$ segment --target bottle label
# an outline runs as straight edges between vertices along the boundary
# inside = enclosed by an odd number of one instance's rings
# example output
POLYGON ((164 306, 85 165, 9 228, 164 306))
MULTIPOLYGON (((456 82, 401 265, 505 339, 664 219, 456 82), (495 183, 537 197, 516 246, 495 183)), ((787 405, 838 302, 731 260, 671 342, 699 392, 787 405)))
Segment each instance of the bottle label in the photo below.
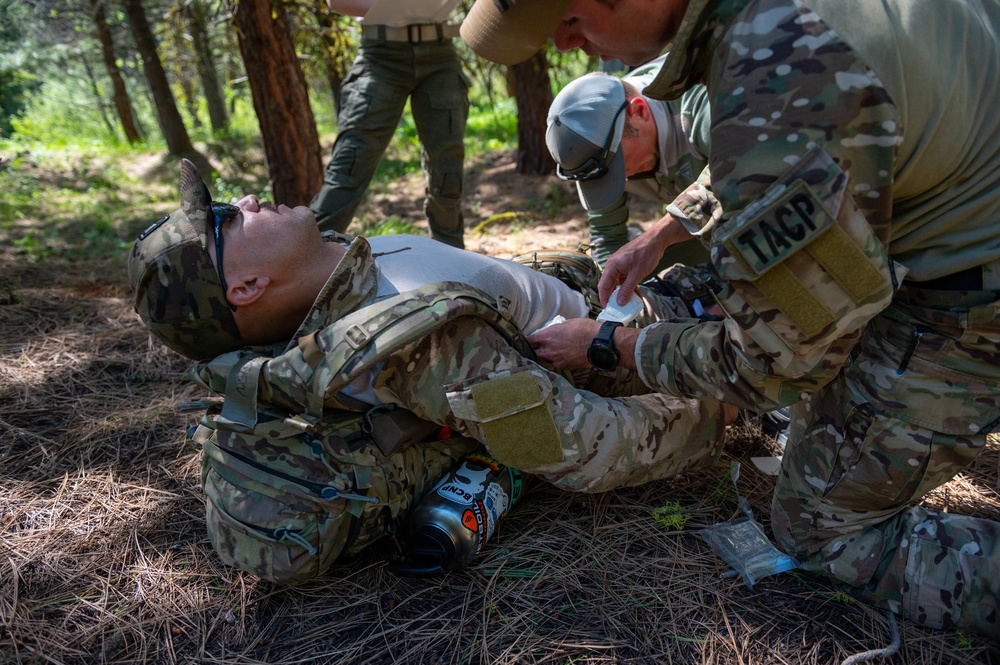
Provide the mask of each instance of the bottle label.
MULTIPOLYGON (((506 471, 497 461, 486 455, 476 454, 467 457, 463 463, 438 486, 436 491, 439 496, 451 502, 467 506, 463 512, 461 520, 464 527, 478 535, 476 548, 478 552, 495 531, 497 522, 507 511, 512 504, 511 498, 500 483, 495 482, 498 472, 506 471)), ((512 495, 520 494, 521 486, 520 473, 510 475, 512 495)))
POLYGON ((494 472, 489 468, 481 468, 478 463, 465 461, 460 467, 447 477, 437 490, 438 494, 443 498, 456 503, 465 504, 471 504, 478 498, 482 497, 490 481, 490 475, 494 472))

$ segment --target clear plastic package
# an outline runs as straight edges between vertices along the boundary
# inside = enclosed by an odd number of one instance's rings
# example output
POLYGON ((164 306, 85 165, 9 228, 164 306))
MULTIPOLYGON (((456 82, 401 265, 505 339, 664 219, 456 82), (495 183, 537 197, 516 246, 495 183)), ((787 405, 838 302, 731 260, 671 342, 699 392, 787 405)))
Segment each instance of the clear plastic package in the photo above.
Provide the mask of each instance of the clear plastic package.
MULTIPOLYGON (((760 578, 784 572, 798 567, 798 561, 777 549, 769 540, 760 524, 754 519, 752 511, 747 501, 737 493, 739 503, 746 516, 705 528, 700 532, 703 538, 717 555, 726 562, 749 588, 760 578)), ((739 476, 739 462, 733 462, 730 475, 735 486, 739 476)))

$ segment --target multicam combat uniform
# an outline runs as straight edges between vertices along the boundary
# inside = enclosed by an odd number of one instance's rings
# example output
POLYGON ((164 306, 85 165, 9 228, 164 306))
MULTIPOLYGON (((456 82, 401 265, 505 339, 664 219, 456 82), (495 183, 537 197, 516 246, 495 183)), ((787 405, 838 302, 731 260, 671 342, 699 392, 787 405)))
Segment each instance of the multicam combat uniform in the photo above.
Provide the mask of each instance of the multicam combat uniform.
POLYGON ((362 22, 362 39, 358 54, 341 87, 337 137, 322 187, 310 204, 321 229, 345 232, 397 127, 408 99, 422 148, 422 164, 427 179, 424 209, 433 238, 456 247, 463 247, 464 221, 461 206, 463 183, 464 134, 469 110, 468 91, 469 83, 452 40, 457 36, 457 25, 444 24, 459 0, 442 0, 433 15, 424 16, 400 0, 392 11, 393 25, 373 24, 369 17, 375 8, 384 13, 386 3, 379 3, 362 22))
MULTIPOLYGON (((712 400, 680 399, 658 393, 609 399, 575 387, 567 378, 546 370, 517 352, 496 330, 471 317, 444 324, 424 340, 402 348, 366 375, 367 389, 351 383, 352 393, 325 395, 328 372, 322 354, 336 344, 333 324, 342 316, 398 292, 378 266, 381 261, 394 259, 390 252, 374 256, 368 241, 359 237, 350 246, 287 349, 264 364, 259 374, 258 397, 262 403, 304 413, 320 400, 331 406, 351 407, 352 400, 399 405, 424 419, 448 426, 483 443, 496 458, 567 489, 594 492, 671 476, 713 463, 720 453, 725 429, 720 405, 712 400), (509 453, 517 445, 517 458, 509 453)), ((239 353, 227 354, 197 368, 202 384, 224 382, 230 371, 226 358, 238 363, 239 353)), ((621 376, 608 393, 628 394, 636 388, 647 390, 633 377, 621 376)), ((441 251, 458 251, 439 245, 441 251)), ((554 279, 535 273, 537 278, 554 279)))
POLYGON ((990 0, 691 0, 664 68, 644 94, 673 99, 696 82, 707 84, 712 112, 711 186, 724 214, 713 220, 697 200, 687 205, 689 228, 700 230, 726 285, 715 295, 730 317, 721 323, 658 323, 644 330, 635 356, 647 385, 680 396, 711 396, 759 411, 794 402, 791 432, 773 502, 773 527, 780 544, 810 568, 857 587, 863 596, 925 625, 1000 634, 1000 523, 912 507, 925 493, 949 480, 977 456, 1000 419, 1000 177, 1000 115, 984 111, 1000 105, 996 76, 1000 63, 1000 4, 990 0))
MULTIPOLYGON (((629 217, 628 202, 629 194, 667 204, 693 183, 708 164, 710 111, 705 87, 698 86, 687 91, 678 100, 666 101, 647 99, 657 130, 657 146, 659 160, 655 171, 626 179, 626 194, 609 207, 588 211, 592 255, 602 268, 610 256, 630 240, 627 222, 629 217)), ((708 261, 708 254, 695 239, 669 247, 660 265, 660 269, 665 269, 676 263, 691 265, 708 261)), ((632 71, 629 75, 623 78, 641 91, 652 80, 662 64, 663 56, 632 71)))

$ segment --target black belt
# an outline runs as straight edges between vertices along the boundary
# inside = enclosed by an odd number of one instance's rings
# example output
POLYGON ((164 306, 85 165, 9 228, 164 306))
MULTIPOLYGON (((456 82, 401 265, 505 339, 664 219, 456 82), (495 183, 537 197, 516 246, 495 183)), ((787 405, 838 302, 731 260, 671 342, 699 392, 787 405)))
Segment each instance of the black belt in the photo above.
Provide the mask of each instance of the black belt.
POLYGON ((909 286, 921 289, 949 291, 978 291, 983 290, 983 266, 975 266, 950 275, 919 282, 909 282, 909 286))

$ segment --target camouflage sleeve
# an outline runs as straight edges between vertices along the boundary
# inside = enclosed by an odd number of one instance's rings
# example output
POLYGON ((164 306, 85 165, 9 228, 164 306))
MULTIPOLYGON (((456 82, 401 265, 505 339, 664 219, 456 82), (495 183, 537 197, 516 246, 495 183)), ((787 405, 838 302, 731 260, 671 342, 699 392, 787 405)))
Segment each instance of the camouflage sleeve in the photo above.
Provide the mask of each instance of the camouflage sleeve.
POLYGON ((712 464, 719 455, 724 435, 721 406, 715 401, 680 399, 661 394, 608 398, 574 387, 568 380, 519 355, 494 330, 468 317, 439 328, 435 333, 389 358, 375 379, 374 390, 379 400, 403 406, 422 418, 451 427, 482 442, 492 454, 505 463, 541 477, 565 489, 592 492, 639 484, 712 464))
MULTIPOLYGON (((830 279, 800 279, 805 272, 820 273, 812 253, 793 248, 774 261, 789 278, 767 293, 735 266, 732 229, 743 219, 752 224, 766 213, 783 188, 806 183, 806 196, 821 201, 839 226, 866 227, 868 236, 854 243, 870 256, 882 251, 889 238, 895 151, 900 142, 901 125, 898 110, 875 72, 871 71, 855 52, 815 16, 804 22, 790 3, 775 10, 769 21, 770 31, 756 29, 739 33, 740 49, 719 49, 712 74, 711 193, 718 200, 709 224, 704 206, 686 192, 675 203, 690 221, 701 218, 712 248, 713 262, 729 283, 718 296, 729 316, 726 322, 698 325, 661 323, 644 330, 635 354, 642 378, 651 388, 683 396, 704 395, 761 409, 796 401, 837 374, 860 328, 889 301, 883 287, 878 298, 848 310, 824 296, 834 292, 830 279), (788 323, 779 300, 784 297, 788 308, 798 307, 794 293, 812 297, 835 314, 829 322, 820 321, 816 333, 788 323), (804 164, 808 152, 819 166, 811 172, 804 164), (814 192, 835 182, 824 195, 814 192)), ((707 187, 708 179, 692 187, 707 187)))
POLYGON ((706 236, 722 216, 722 208, 712 191, 710 166, 706 166, 697 179, 675 198, 667 207, 667 212, 680 220, 688 232, 697 237, 706 236))

